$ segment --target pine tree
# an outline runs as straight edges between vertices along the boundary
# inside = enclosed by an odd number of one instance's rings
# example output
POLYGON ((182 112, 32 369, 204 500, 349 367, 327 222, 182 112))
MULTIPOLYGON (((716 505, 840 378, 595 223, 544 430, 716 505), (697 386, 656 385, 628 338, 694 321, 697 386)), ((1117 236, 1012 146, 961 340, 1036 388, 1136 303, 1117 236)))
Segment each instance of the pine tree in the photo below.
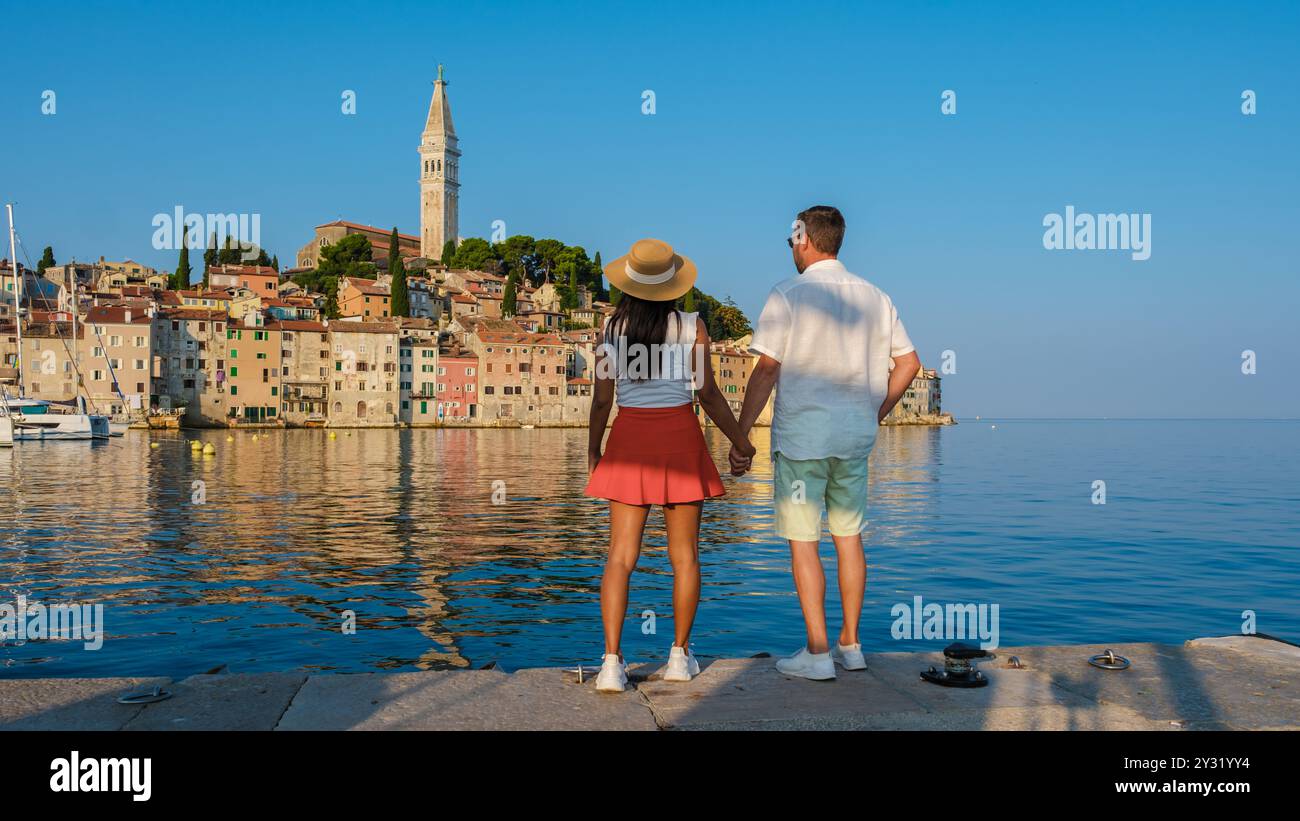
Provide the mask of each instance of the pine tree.
POLYGON ((391 234, 388 258, 388 269, 390 276, 390 312, 392 316, 406 317, 410 315, 409 294, 404 266, 398 244, 399 239, 397 228, 394 227, 391 234))
POLYGON ((172 277, 171 286, 172 290, 181 290, 188 289, 191 275, 191 267, 189 261, 189 250, 187 244, 182 242, 176 269, 172 277))

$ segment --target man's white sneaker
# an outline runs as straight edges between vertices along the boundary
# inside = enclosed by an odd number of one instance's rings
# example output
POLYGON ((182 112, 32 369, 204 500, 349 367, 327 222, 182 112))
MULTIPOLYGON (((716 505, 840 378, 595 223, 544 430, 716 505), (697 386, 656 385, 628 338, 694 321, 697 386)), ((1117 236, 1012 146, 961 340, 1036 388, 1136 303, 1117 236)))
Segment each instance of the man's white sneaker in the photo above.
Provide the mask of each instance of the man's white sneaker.
POLYGON ((699 665, 689 648, 674 646, 670 649, 670 654, 665 672, 663 676, 663 681, 688 682, 695 676, 699 674, 699 665))
POLYGON ((624 692, 627 682, 626 664, 620 658, 618 654, 610 653, 604 655, 602 666, 596 681, 596 690, 603 692, 624 692))
POLYGON ((830 650, 832 660, 846 670, 865 670, 867 665, 859 644, 851 645, 838 645, 830 650))
POLYGON ((830 653, 815 654, 808 652, 806 647, 801 649, 791 657, 778 660, 776 667, 778 671, 788 676, 800 677, 813 680, 832 680, 836 678, 835 666, 830 653))

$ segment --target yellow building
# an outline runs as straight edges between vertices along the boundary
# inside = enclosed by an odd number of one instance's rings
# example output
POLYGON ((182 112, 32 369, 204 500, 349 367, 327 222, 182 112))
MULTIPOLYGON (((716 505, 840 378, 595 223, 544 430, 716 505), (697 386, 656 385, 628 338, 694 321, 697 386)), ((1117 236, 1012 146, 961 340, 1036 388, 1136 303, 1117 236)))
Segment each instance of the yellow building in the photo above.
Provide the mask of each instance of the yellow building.
POLYGON ((150 403, 152 372, 152 318, 149 310, 122 306, 92 306, 85 317, 85 354, 79 350, 84 387, 98 411, 115 414, 148 408, 150 403))
POLYGON ((252 312, 242 320, 232 320, 227 327, 227 353, 229 404, 229 417, 232 424, 278 424, 280 407, 282 331, 277 324, 267 325, 260 313, 252 312))

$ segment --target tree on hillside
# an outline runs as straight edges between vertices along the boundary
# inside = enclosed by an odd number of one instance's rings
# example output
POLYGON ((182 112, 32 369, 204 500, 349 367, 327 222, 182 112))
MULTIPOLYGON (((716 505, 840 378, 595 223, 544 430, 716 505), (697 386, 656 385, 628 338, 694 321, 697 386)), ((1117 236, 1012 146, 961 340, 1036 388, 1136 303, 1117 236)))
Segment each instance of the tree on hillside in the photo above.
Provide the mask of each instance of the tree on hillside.
POLYGON ((600 251, 597 251, 593 259, 594 277, 594 286, 593 298, 603 300, 608 299, 609 294, 604 282, 603 267, 600 251))
POLYGON ((442 253, 439 261, 442 266, 451 267, 456 254, 456 242, 452 239, 448 239, 443 246, 442 253))
POLYGON ((472 237, 463 239, 456 249, 452 267, 470 270, 492 271, 496 269, 497 256, 491 245, 487 241, 480 238, 472 237))
POLYGON ((204 268, 202 282, 203 289, 207 290, 209 286, 209 280, 210 270, 217 264, 218 256, 218 245, 217 236, 214 230, 210 237, 203 253, 204 268))
POLYGON ((388 269, 390 276, 390 312, 393 316, 410 317, 409 293, 406 278, 406 273, 398 245, 398 232, 395 226, 391 234, 388 258, 388 269))
POLYGON ((272 268, 278 273, 280 272, 280 265, 278 259, 278 255, 273 255, 270 263, 272 268))
POLYGON ((293 278, 294 282, 310 292, 325 294, 326 300, 325 313, 328 318, 337 318, 339 314, 337 299, 339 281, 344 277, 374 279, 377 271, 372 261, 372 245, 363 234, 350 234, 336 242, 322 248, 318 267, 300 273, 293 278))
POLYGON ((534 249, 535 241, 533 237, 526 235, 514 235, 497 245, 495 250, 504 263, 507 274, 517 272, 523 277, 531 277, 535 262, 534 249))
POLYGON ((708 329, 711 338, 722 340, 733 340, 753 332, 749 320, 729 296, 725 303, 717 307, 711 314, 708 321, 708 329))
POLYGON ((507 277, 503 295, 502 308, 502 314, 504 318, 509 318, 515 316, 517 309, 517 295, 519 276, 518 272, 511 272, 507 277))
POLYGON ((47 268, 54 267, 56 264, 52 247, 47 245, 44 250, 43 254, 37 265, 37 275, 42 276, 47 268))
POLYGON ((609 290, 609 301, 611 305, 617 305, 621 299, 622 293, 617 287, 610 283, 608 290, 609 290))
POLYGON ((693 287, 683 298, 683 306, 682 308, 685 312, 692 313, 696 312, 696 289, 693 287))
POLYGON ((242 250, 235 244, 232 235, 226 235, 223 245, 217 256, 217 265, 236 265, 242 262, 241 258, 242 250))
POLYGON ((561 296, 561 306, 564 311, 571 311, 579 307, 578 282, 578 271, 579 267, 576 261, 568 261, 561 264, 567 268, 568 282, 561 296))
POLYGON ((536 241, 534 252, 537 258, 537 276, 536 283, 540 284, 548 276, 554 276, 560 256, 567 248, 562 242, 552 239, 544 239, 536 241))
POLYGON ((174 290, 181 290, 188 289, 191 275, 191 267, 189 261, 189 250, 187 244, 183 242, 180 249, 178 263, 175 271, 172 276, 170 284, 170 288, 174 290))

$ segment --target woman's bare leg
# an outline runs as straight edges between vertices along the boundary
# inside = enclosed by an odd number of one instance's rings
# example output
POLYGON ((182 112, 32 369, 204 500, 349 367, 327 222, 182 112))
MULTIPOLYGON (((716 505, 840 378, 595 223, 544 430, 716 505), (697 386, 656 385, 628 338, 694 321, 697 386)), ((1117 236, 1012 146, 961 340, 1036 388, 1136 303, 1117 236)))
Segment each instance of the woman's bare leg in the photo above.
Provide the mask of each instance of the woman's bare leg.
POLYGON ((687 648, 699 601, 701 584, 698 551, 698 541, 702 508, 702 502, 665 505, 664 510, 668 541, 668 551, 674 574, 673 591, 674 645, 687 648))
POLYGON ((621 654, 621 634, 626 615, 630 576, 638 561, 644 527, 649 511, 649 506, 638 506, 610 501, 610 545, 601 585, 601 608, 605 639, 605 653, 621 654))

